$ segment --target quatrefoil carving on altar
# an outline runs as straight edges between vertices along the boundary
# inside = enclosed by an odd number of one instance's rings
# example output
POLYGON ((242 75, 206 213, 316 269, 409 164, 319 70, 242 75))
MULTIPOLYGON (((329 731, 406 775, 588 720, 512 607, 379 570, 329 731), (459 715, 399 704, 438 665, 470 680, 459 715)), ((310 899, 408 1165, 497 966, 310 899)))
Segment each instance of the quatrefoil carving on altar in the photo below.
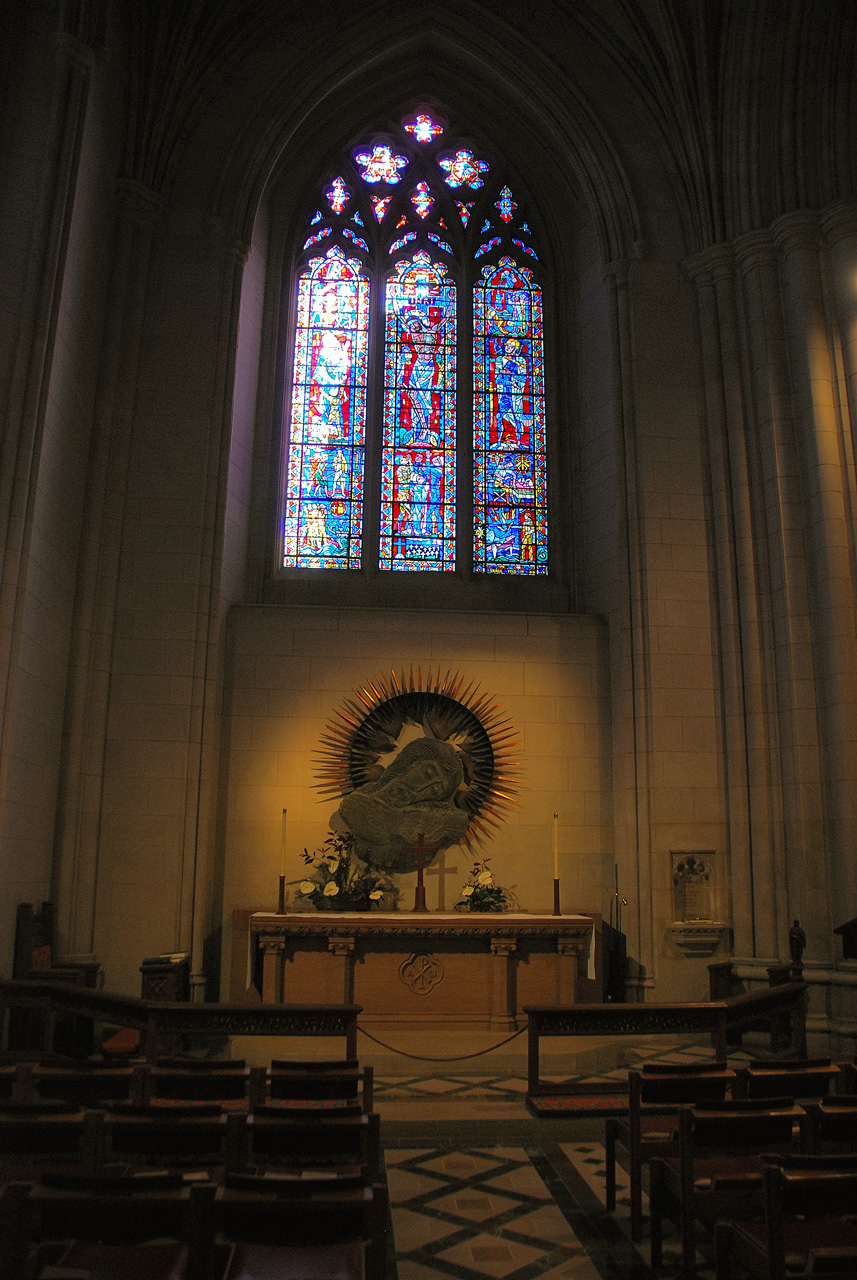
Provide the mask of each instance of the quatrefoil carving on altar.
POLYGON ((427 995, 443 980, 444 970, 440 960, 428 953, 421 952, 413 954, 400 965, 398 972, 401 981, 417 995, 427 995))

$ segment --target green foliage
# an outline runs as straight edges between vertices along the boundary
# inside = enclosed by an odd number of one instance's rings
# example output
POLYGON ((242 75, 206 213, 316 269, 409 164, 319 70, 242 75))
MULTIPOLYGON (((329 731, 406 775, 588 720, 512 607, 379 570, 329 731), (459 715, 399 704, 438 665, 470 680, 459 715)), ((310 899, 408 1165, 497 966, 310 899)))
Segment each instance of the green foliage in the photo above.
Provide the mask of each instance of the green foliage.
POLYGON ((493 873, 488 867, 489 857, 474 863, 469 879, 461 889, 458 902, 454 906, 454 910, 492 913, 507 911, 517 904, 515 896, 511 889, 506 889, 496 883, 493 873))
POLYGON ((375 909, 396 910, 400 893, 390 875, 369 867, 358 858, 354 850, 354 837, 350 832, 344 836, 331 831, 320 848, 310 854, 306 849, 301 856, 308 869, 305 878, 290 883, 298 885, 298 904, 311 903, 318 911, 369 911, 375 909))

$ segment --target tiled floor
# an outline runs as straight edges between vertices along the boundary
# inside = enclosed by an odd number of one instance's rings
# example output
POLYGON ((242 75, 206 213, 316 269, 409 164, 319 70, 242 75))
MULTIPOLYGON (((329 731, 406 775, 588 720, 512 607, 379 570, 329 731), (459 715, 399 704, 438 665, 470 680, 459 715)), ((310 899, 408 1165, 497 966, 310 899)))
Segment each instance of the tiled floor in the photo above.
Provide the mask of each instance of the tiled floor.
MULTIPOLYGON (((389 1280, 438 1280, 449 1276, 462 1280, 572 1280, 650 1279, 647 1240, 635 1246, 629 1236, 627 1182, 620 1168, 617 1175, 617 1212, 608 1215, 604 1205, 604 1144, 594 1141, 486 1146, 460 1144, 387 1148, 387 1161, 397 1270, 389 1280)), ((679 1269, 678 1237, 665 1237, 663 1276, 674 1277, 679 1269)), ((699 1280, 712 1280, 713 1273, 704 1254, 700 1254, 699 1280)))
MULTIPOLYGON (((519 1075, 457 1074, 382 1076, 375 1082, 388 1170, 395 1249, 389 1280, 486 1280, 621 1280, 653 1280, 647 1237, 637 1246, 630 1239, 627 1175, 617 1166, 617 1210, 605 1211, 604 1120, 590 1116, 534 1120, 525 1108, 526 1081, 519 1075), (399 1122, 384 1123, 383 1116, 398 1115, 399 1122)), ((626 1084, 628 1065, 651 1060, 693 1061, 712 1057, 708 1045, 665 1044, 661 1038, 629 1044, 623 1066, 580 1078, 580 1083, 626 1084)), ((679 1272, 679 1241, 666 1227, 662 1277, 672 1278, 679 1272)), ((714 1280, 705 1240, 699 1258, 699 1280, 714 1280)))

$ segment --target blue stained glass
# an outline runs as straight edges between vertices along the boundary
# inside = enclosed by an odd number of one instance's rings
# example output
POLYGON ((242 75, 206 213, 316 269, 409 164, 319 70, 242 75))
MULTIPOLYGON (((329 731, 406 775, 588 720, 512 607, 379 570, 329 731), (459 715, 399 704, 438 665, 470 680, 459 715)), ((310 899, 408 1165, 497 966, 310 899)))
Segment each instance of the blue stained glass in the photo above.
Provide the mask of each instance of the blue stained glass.
POLYGON ((405 235, 395 241, 390 247, 388 251, 391 254, 401 248, 406 244, 416 239, 417 237, 417 233, 413 231, 405 232, 405 235))
POLYGON ((342 229, 342 234, 345 237, 368 253, 369 249, 367 242, 348 227, 342 229))
POLYGON ((385 371, 381 487, 380 568, 388 570, 453 570, 455 565, 455 366, 456 334, 455 289, 442 263, 434 263, 425 251, 418 251, 411 261, 401 260, 388 280, 386 292, 385 371))
POLYGON ((513 238, 511 243, 538 261, 538 256, 534 250, 529 246, 525 245, 520 239, 513 238))
POLYGON ((483 267, 482 278, 474 288, 474 571, 528 576, 548 573, 542 294, 530 271, 504 256, 498 265, 483 267))
POLYGON ((441 158, 438 163, 447 175, 445 179, 447 185, 454 189, 464 185, 474 190, 481 188, 485 184, 482 175, 488 171, 489 166, 486 162, 476 159, 472 151, 465 149, 459 149, 453 158, 441 158))
POLYGON ((514 211, 519 207, 513 199, 512 195, 508 187, 505 185, 500 194, 499 199, 495 202, 495 206, 500 212, 501 217, 503 221, 508 223, 512 218, 514 211))
POLYGON ((304 242, 303 249, 306 249, 319 242, 323 239, 331 234, 331 227, 325 227, 312 235, 304 242))
POLYGON ((334 179, 330 189, 325 193, 333 211, 337 214, 342 213, 350 199, 344 181, 340 176, 334 179))
POLYGON ((456 206, 459 212, 460 217, 463 224, 466 228, 474 202, 456 202, 456 206))
POLYGON ((364 225, 362 218, 359 212, 355 212, 351 220, 357 225, 361 227, 364 225))
POLYGON ((323 219, 324 216, 321 211, 317 211, 310 221, 310 225, 314 225, 323 219))
POLYGON ((491 223, 487 218, 484 222, 480 232, 480 234, 484 234, 491 229, 491 223))
POLYGON ((394 155, 390 146, 385 144, 376 144, 371 152, 361 152, 354 157, 363 170, 362 175, 365 182, 372 184, 380 182, 392 185, 399 183, 401 177, 400 170, 407 166, 408 160, 406 156, 400 155, 394 155))
POLYGON ((427 114, 418 114, 412 122, 404 124, 405 130, 409 133, 419 142, 424 143, 431 142, 436 137, 441 135, 443 131, 442 126, 435 124, 427 114))
POLYGON ((443 240, 440 236, 433 232, 428 232, 427 235, 429 240, 438 246, 447 253, 451 255, 453 251, 447 242, 443 240))
POLYGON ((357 259, 346 259, 340 248, 332 247, 323 258, 313 258, 299 280, 289 439, 286 468, 283 562, 285 567, 359 569, 361 556, 369 284, 357 259))
POLYGON ((475 258, 482 256, 500 244, 501 242, 499 237, 492 237, 488 242, 479 246, 474 255, 475 258))
POLYGON ((521 224, 521 230, 527 234, 532 234, 528 225, 526 222, 521 224))

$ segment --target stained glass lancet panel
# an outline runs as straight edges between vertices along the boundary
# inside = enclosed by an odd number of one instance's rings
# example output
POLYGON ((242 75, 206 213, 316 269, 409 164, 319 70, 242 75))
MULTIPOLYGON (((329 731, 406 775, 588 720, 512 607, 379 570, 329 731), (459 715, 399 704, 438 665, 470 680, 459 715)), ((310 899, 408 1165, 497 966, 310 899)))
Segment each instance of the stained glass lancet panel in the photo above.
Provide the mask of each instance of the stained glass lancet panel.
POLYGON ((360 567, 362 528, 364 442, 365 434, 369 283, 356 259, 346 259, 339 247, 333 247, 324 258, 313 258, 299 280, 290 427, 286 480, 283 565, 289 567, 352 569, 360 567))
POLYGON ((400 260, 387 283, 386 296, 384 412, 381 483, 380 568, 388 570, 419 570, 452 571, 455 566, 455 367, 456 337, 455 288, 442 263, 434 263, 425 251, 418 251, 410 262, 400 260))
POLYGON ((481 280, 474 286, 474 568, 476 572, 530 575, 548 573, 542 297, 530 271, 504 256, 497 265, 483 267, 481 280))

